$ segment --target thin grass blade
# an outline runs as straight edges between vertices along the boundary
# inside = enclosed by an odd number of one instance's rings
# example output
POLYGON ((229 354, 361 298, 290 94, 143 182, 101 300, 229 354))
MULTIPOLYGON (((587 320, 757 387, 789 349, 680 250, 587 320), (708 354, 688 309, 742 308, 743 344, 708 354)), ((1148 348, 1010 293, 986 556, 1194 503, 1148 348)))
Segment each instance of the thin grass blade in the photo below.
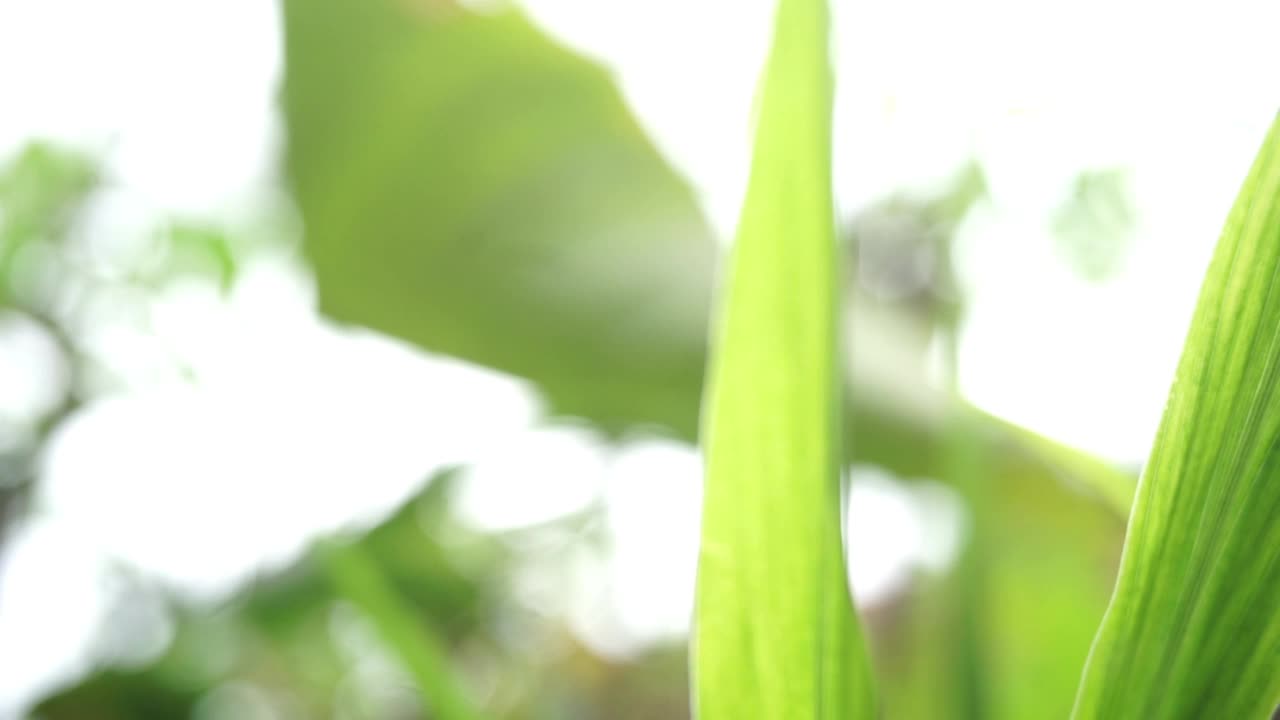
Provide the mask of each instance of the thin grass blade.
POLYGON ((357 545, 335 542, 324 542, 320 548, 320 556, 339 594, 356 606, 372 624, 379 637, 413 680, 430 717, 442 720, 479 720, 485 716, 472 701, 454 668, 442 641, 431 628, 408 607, 380 570, 375 561, 357 545))

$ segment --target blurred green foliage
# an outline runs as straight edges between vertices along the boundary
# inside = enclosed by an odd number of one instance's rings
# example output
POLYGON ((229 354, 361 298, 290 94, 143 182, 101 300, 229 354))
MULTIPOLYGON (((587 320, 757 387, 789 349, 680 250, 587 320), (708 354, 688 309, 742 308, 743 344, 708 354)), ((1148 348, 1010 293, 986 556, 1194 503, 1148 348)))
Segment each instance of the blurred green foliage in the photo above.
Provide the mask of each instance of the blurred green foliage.
POLYGON ((285 6, 287 70, 283 96, 288 131, 287 168, 306 227, 306 252, 316 271, 322 310, 339 320, 366 325, 434 349, 534 380, 554 409, 616 430, 652 423, 691 438, 695 430, 711 278, 717 250, 692 192, 658 154, 638 126, 605 71, 553 43, 513 9, 478 15, 450 3, 350 2, 343 0, 287 0, 285 6))
MULTIPOLYGON (((533 380, 554 412, 586 419, 609 431, 663 431, 692 442, 695 437, 706 351, 709 303, 720 255, 688 187, 653 151, 603 71, 552 43, 512 9, 484 15, 443 3, 420 5, 396 2, 286 1, 286 73, 284 107, 289 133, 287 164, 306 230, 304 246, 317 274, 321 307, 329 315, 533 380)), ((920 280, 925 301, 852 305, 852 335, 860 339, 853 356, 851 436, 844 446, 849 459, 884 465, 905 476, 944 476, 947 398, 929 381, 924 358, 933 330, 955 314, 948 244, 956 224, 983 193, 981 174, 972 167, 939 196, 895 201, 867 216, 912 218, 907 236, 890 235, 896 248, 921 244, 939 271, 920 280), (892 375, 862 372, 866 368, 892 369, 892 375)), ((996 461, 993 473, 1026 474, 1043 465, 1038 445, 973 411, 962 416, 996 461)), ((1086 487, 1131 483, 1112 469, 1083 456, 1065 471, 1086 487)), ((881 230, 860 236, 861 255, 886 244, 881 230)))
POLYGON ((0 318, 33 326, 55 346, 59 363, 48 369, 58 385, 56 401, 29 417, 0 416, 0 540, 11 523, 25 512, 43 446, 57 427, 95 397, 117 388, 116 379, 104 370, 104 358, 87 344, 97 303, 134 293, 149 294, 178 278, 191 275, 212 278, 226 291, 235 279, 238 259, 254 244, 250 238, 235 238, 212 222, 157 217, 151 241, 140 253, 105 253, 93 244, 99 239, 90 231, 92 213, 112 184, 95 156, 35 141, 0 166, 0 318))
POLYGON ((1137 223, 1129 176, 1122 170, 1106 169, 1086 172, 1075 178, 1069 198, 1056 210, 1051 222, 1060 254, 1080 276, 1092 282, 1103 282, 1122 270, 1137 223))
POLYGON ((175 638, 161 657, 139 669, 105 668, 43 702, 34 713, 45 720, 138 720, 220 716, 209 707, 230 690, 246 693, 282 717, 411 718, 459 716, 427 710, 416 692, 412 673, 399 669, 395 644, 378 639, 378 604, 390 597, 408 613, 397 621, 397 631, 430 632, 457 661, 458 669, 439 669, 466 682, 468 692, 485 700, 485 715, 519 719, 680 717, 688 713, 682 651, 660 648, 621 663, 591 653, 554 622, 523 607, 509 585, 521 538, 475 534, 456 525, 448 511, 454 476, 446 474, 433 479, 422 492, 384 522, 357 537, 338 539, 317 548, 292 566, 257 581, 214 608, 167 596, 176 625, 175 638), (352 588, 351 573, 360 577, 356 585, 378 584, 381 599, 369 604, 366 589, 352 588))
POLYGON ((16 158, 11 160, 0 174, 0 207, 5 208, 0 220, 0 308, 14 302, 15 282, 22 282, 15 264, 34 244, 51 242, 65 235, 88 194, 98 184, 95 167, 91 160, 79 154, 42 143, 28 145, 16 158))
MULTIPOLYGON (((696 436, 709 314, 721 252, 692 192, 639 128, 606 71, 554 43, 517 10, 476 12, 447 0, 285 0, 284 171, 303 223, 305 255, 315 271, 322 310, 338 321, 360 325, 530 380, 547 400, 549 414, 585 421, 615 437, 655 431, 691 442, 696 436)), ((895 194, 845 222, 842 261, 849 275, 850 397, 845 461, 884 466, 902 479, 939 479, 962 491, 972 517, 984 520, 981 563, 940 576, 920 574, 902 594, 869 611, 866 626, 886 717, 958 717, 975 682, 985 718, 1064 717, 1110 586, 1133 484, 1132 475, 967 406, 938 383, 927 364, 931 345, 960 324, 965 303, 950 257, 960 221, 985 198, 985 180, 975 164, 935 193, 895 194), (967 479, 957 477, 956 438, 975 448, 967 479), (977 609, 959 602, 963 582, 976 588, 977 609), (963 624, 973 619, 980 634, 965 638, 963 624)), ((208 717, 263 703, 285 717, 429 718, 402 658, 411 650, 377 640, 379 632, 420 634, 439 651, 439 667, 485 715, 508 718, 679 718, 688 716, 687 659, 683 647, 657 647, 629 659, 608 658, 581 644, 562 622, 524 607, 511 585, 530 535, 477 533, 457 524, 450 513, 451 478, 443 475, 397 513, 372 529, 327 541, 356 549, 359 585, 379 587, 372 602, 337 576, 322 547, 213 607, 165 594, 176 630, 160 658, 136 667, 105 667, 45 700, 36 713, 43 719, 208 717)), ((104 275, 79 262, 53 262, 53 282, 31 293, 31 257, 76 258, 82 252, 76 228, 104 183, 94 159, 36 144, 0 172, 0 305, 46 326, 71 364, 65 402, 28 426, 3 465, 0 500, 27 497, 48 435, 93 395, 85 381, 97 361, 81 343, 82 318, 70 298, 123 285, 146 292, 192 273, 228 291, 254 241, 209 218, 156 218, 152 257, 104 275)), ((590 514, 558 523, 556 530, 586 544, 598 519, 590 514)))

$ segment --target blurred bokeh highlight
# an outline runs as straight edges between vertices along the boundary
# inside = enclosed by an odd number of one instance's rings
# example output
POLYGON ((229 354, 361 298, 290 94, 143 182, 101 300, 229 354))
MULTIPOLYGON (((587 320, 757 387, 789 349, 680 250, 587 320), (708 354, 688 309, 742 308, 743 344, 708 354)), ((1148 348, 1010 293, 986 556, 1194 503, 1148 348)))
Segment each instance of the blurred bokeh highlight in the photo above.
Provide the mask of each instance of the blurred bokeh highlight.
MULTIPOLYGON (((753 87, 770 21, 771 2, 358 0, 17 2, 0 5, 0 718, 263 720, 462 717, 471 704, 499 718, 687 718, 686 638, 692 609, 701 468, 695 442, 712 295, 746 176, 753 87)), ((1068 4, 836 2, 836 188, 846 267, 850 579, 871 640, 887 718, 1065 718, 1112 584, 1133 484, 1150 444, 1216 231, 1280 97, 1246 75, 1280 65, 1280 48, 1264 36, 1280 17, 1239 2, 1202 14, 1161 7, 1169 31, 1153 38, 1147 13, 1098 1, 1068 4)))

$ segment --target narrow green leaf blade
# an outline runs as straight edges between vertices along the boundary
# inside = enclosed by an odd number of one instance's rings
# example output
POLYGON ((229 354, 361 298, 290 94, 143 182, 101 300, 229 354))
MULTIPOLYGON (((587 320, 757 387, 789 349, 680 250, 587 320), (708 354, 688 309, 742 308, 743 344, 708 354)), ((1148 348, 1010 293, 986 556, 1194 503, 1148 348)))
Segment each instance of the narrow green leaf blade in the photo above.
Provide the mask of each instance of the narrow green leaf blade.
POLYGON ((1277 121, 1266 140, 1227 221, 1203 287, 1170 399, 1135 501, 1118 582, 1086 668, 1074 716, 1082 718, 1267 718, 1280 699, 1280 474, 1280 125, 1277 121))
POLYGON ((353 603, 373 625, 381 640, 402 664, 404 669, 414 680, 430 717, 446 720, 478 720, 484 716, 473 705, 452 667, 445 647, 429 626, 409 608, 382 574, 374 559, 357 545, 326 541, 321 547, 321 555, 329 575, 339 593, 353 603))
POLYGON ((693 657, 696 713, 703 720, 873 717, 873 702, 867 658, 848 589, 842 543, 839 459, 840 405, 836 358, 837 269, 830 176, 831 91, 827 11, 824 0, 782 0, 778 8, 774 45, 762 79, 752 172, 731 261, 704 413, 706 484, 693 657))

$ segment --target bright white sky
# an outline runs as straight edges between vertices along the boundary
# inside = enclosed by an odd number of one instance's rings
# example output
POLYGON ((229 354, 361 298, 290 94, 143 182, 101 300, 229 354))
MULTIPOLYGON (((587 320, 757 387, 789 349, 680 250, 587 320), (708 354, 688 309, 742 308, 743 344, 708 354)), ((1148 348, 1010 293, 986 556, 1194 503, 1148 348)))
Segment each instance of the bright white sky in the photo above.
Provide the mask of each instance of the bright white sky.
MULTIPOLYGON (((653 441, 605 451, 584 431, 535 427, 537 404, 522 384, 370 336, 332 329, 314 316, 308 282, 287 257, 257 260, 228 304, 202 286, 175 286, 157 307, 158 339, 121 320, 100 334, 132 367, 133 390, 90 409, 66 430, 50 455, 41 514, 0 563, 0 719, 41 686, 87 662, 83 651, 110 599, 102 580, 104 557, 119 557, 195 594, 214 593, 262 562, 286 562, 314 531, 370 520, 413 491, 423 474, 447 462, 476 461, 462 514, 479 527, 511 527, 606 499, 616 549, 608 561, 584 556, 571 608, 547 594, 566 586, 539 569, 520 582, 530 604, 565 612, 589 640, 612 652, 682 631, 687 618, 697 514, 697 457, 688 449, 653 441), (152 371, 155 356, 180 357, 197 370, 195 385, 152 371), (569 478, 560 486, 527 490, 538 476, 569 478), (672 530, 653 545, 655 521, 672 530), (290 502, 304 490, 315 502, 290 502)), ((1030 2, 1015 0, 861 0, 837 3, 837 196, 848 211, 895 189, 934 183, 975 155, 991 178, 994 201, 971 218, 962 237, 964 275, 972 293, 972 315, 962 343, 963 389, 978 404, 1024 425, 1121 462, 1143 459, 1166 393, 1201 275, 1226 208, 1279 101, 1280 46, 1269 36, 1280 21, 1276 3, 1030 2), (1080 170, 1114 165, 1131 170, 1140 214, 1139 235, 1124 273, 1101 288, 1078 281, 1053 254, 1047 216, 1080 170)), ((220 215, 253 212, 271 179, 277 132, 272 104, 281 66, 276 7, 262 0, 175 1, 0 0, 0 155, 39 135, 105 150, 136 214, 167 210, 220 215)), ((728 236, 745 177, 752 93, 773 3, 670 0, 525 0, 530 13, 561 39, 608 64, 661 149, 697 186, 716 225, 728 236)), ((915 565, 937 567, 947 542, 925 534, 961 522, 943 493, 915 498, 890 480, 864 474, 850 527, 897 553, 854 557, 853 578, 861 602, 873 602, 915 565)), ((39 367, 7 340, 0 342, 0 403, 38 382, 39 367)))

